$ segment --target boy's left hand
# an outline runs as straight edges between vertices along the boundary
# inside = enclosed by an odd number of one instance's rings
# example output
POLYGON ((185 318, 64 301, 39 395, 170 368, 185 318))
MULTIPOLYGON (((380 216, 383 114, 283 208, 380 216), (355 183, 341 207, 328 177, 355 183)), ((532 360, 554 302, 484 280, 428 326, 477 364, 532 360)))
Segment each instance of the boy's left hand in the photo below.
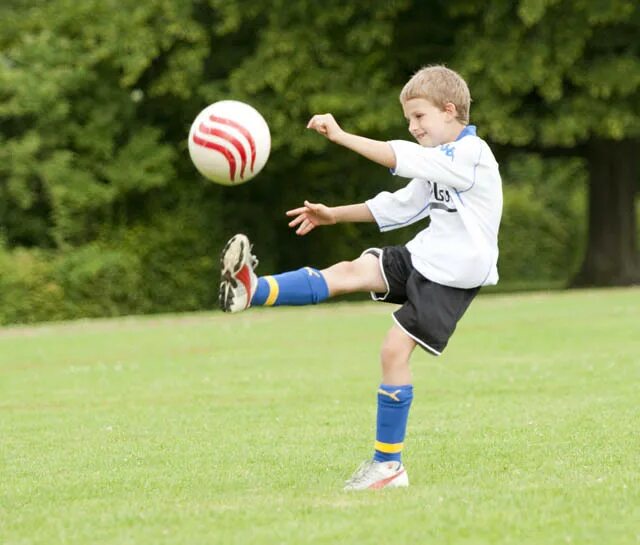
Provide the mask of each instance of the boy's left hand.
POLYGON ((332 208, 320 203, 311 203, 305 200, 303 207, 290 210, 286 212, 286 216, 296 216, 293 220, 288 223, 289 227, 297 227, 296 234, 301 235, 306 235, 317 226, 326 225, 332 225, 338 222, 332 208))
POLYGON ((307 129, 313 129, 333 142, 339 139, 340 135, 344 133, 344 132, 334 118, 332 114, 328 113, 326 114, 315 114, 310 120, 307 125, 307 129))

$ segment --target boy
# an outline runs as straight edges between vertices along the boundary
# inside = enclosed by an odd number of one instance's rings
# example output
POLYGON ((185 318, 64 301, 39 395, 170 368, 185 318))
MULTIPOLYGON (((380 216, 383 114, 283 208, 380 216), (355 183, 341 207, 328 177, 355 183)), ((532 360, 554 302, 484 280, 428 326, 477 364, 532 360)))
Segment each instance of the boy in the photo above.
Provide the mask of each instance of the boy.
POLYGON ((346 483, 345 490, 408 486, 409 482, 401 457, 409 410, 413 395, 409 359, 416 345, 435 355, 441 354, 461 317, 482 285, 497 284, 498 232, 502 208, 501 179, 496 161, 487 144, 475 135, 475 126, 469 125, 470 94, 466 82, 455 72, 443 66, 428 66, 418 71, 402 89, 400 100, 410 133, 418 143, 403 141, 380 142, 344 132, 331 114, 314 115, 307 126, 330 140, 390 169, 393 174, 412 180, 405 187, 393 193, 383 192, 364 203, 334 207, 304 201, 304 206, 287 212, 298 235, 305 235, 318 226, 346 222, 376 222, 382 232, 401 227, 431 216, 430 224, 406 245, 365 250, 358 259, 338 263, 321 271, 308 267, 275 276, 257 277, 253 271, 256 262, 246 235, 235 235, 222 251, 221 308, 228 312, 237 312, 256 305, 293 305, 314 304, 336 295, 359 291, 370 291, 373 299, 403 305, 392 314, 394 322, 383 343, 381 352, 382 382, 378 390, 376 442, 373 458, 363 463, 346 483))

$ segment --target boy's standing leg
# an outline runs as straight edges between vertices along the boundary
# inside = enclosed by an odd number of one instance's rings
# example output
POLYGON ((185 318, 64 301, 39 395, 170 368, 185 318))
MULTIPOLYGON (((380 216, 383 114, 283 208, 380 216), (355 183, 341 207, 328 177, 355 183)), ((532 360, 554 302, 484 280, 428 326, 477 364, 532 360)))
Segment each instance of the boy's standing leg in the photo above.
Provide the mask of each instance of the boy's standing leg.
POLYGON ((345 490, 357 490, 402 487, 409 486, 408 476, 401 459, 409 412, 413 396, 412 377, 409 364, 410 357, 416 345, 415 341, 395 324, 388 332, 385 338, 380 355, 382 371, 382 380, 377 393, 377 415, 375 448, 373 458, 363 463, 346 483, 345 490))
MULTIPOLYGON (((381 272, 378 257, 367 253, 355 260, 341 262, 321 271, 308 267, 277 275, 258 278, 254 271, 257 260, 251 253, 251 244, 245 235, 235 235, 224 248, 221 259, 222 275, 220 290, 220 304, 224 311, 231 312, 243 311, 250 306, 295 305, 315 304, 329 297, 358 291, 383 292, 388 288, 381 272)), ((409 366, 409 359, 416 345, 415 341, 395 324, 387 334, 381 350, 382 382, 378 388, 376 438, 373 458, 363 463, 346 483, 345 490, 357 490, 409 486, 408 477, 401 458, 409 411, 413 396, 412 378, 409 366)))

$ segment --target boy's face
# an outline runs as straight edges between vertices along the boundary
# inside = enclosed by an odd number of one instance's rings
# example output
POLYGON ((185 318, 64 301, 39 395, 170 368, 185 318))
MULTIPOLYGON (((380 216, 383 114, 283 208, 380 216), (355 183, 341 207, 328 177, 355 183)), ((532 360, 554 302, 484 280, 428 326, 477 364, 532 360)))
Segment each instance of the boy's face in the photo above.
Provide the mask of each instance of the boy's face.
POLYGON ((456 110, 453 104, 447 103, 444 110, 436 106, 426 98, 415 98, 406 101, 402 105, 405 117, 409 124, 409 131, 419 144, 425 147, 432 147, 454 141, 464 126, 456 119, 456 110))

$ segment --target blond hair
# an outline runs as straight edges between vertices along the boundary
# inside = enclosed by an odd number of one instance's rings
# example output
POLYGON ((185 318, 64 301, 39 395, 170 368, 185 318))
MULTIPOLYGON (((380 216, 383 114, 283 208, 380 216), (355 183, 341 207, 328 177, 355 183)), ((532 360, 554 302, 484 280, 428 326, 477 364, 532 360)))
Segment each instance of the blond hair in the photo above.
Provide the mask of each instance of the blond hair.
POLYGON ((443 110, 447 103, 453 103, 456 107, 458 120, 465 125, 469 123, 469 115, 471 99, 469 89, 464 79, 456 72, 442 65, 424 66, 415 73, 402 89, 399 99, 402 103, 415 98, 424 98, 443 110))

